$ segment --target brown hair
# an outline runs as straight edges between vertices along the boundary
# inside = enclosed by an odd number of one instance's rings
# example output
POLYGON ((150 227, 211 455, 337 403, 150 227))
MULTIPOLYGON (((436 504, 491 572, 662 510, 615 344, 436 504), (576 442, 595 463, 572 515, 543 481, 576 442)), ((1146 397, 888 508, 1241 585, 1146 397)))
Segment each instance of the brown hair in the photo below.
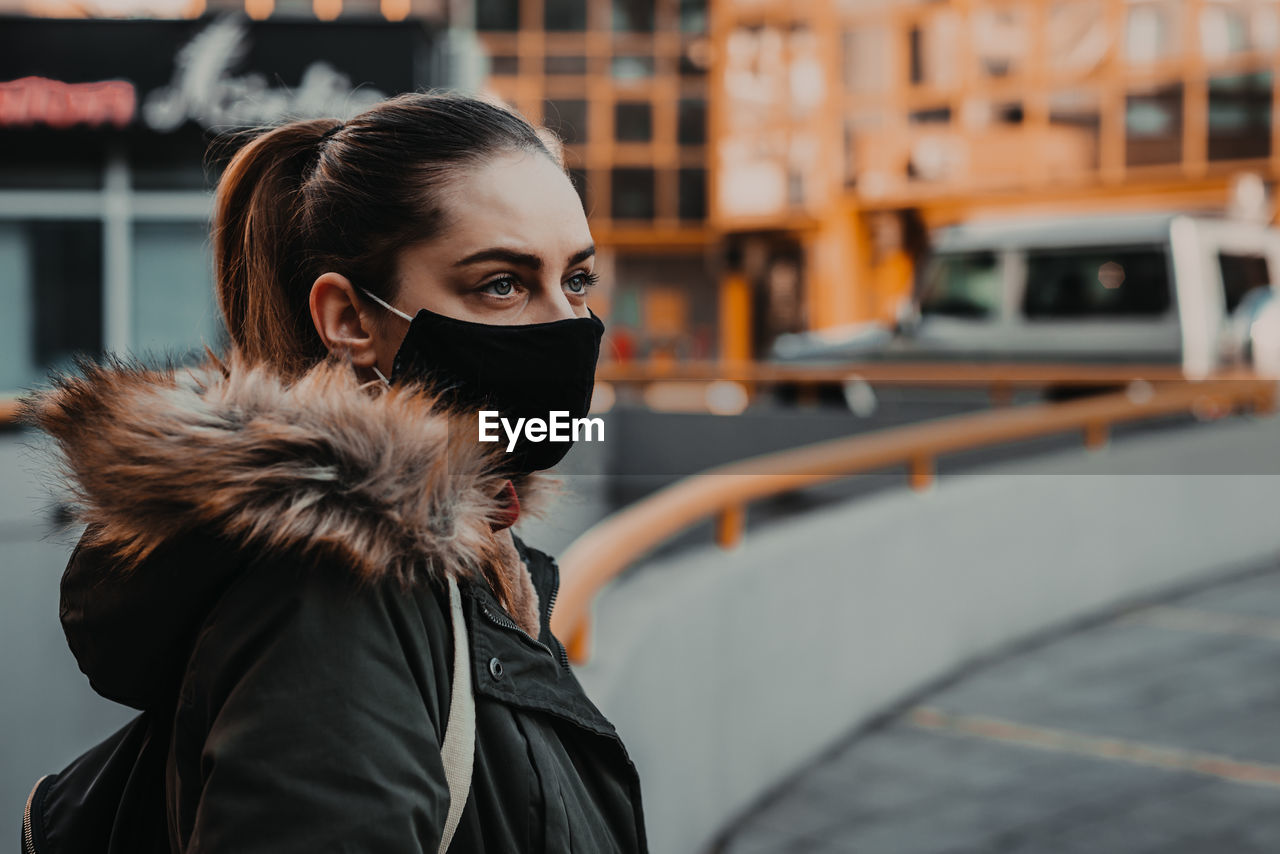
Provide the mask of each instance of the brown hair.
POLYGON ((335 119, 301 120, 259 132, 232 157, 217 186, 213 231, 216 295, 231 340, 252 361, 267 360, 286 377, 298 375, 325 357, 326 349, 310 316, 309 291, 316 277, 335 270, 388 301, 394 299, 399 251, 439 233, 442 216, 440 193, 461 168, 474 167, 506 151, 539 152, 564 169, 562 150, 555 135, 501 105, 461 94, 434 92, 401 95, 383 102, 345 123, 335 119))

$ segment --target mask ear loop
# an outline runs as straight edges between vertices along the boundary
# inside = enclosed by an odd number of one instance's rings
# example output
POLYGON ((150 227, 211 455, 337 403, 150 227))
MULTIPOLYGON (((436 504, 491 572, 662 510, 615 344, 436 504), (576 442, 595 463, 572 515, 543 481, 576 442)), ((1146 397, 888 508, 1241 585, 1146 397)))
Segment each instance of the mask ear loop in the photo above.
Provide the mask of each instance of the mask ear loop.
MULTIPOLYGON (((402 318, 412 323, 413 319, 412 317, 389 304, 371 292, 360 286, 360 291, 383 307, 402 318)), ((372 369, 379 379, 389 388, 391 384, 387 377, 383 375, 376 365, 372 365, 372 369)))
POLYGON ((413 322, 413 317, 401 311, 362 287, 360 289, 363 293, 383 307, 409 322, 413 322))

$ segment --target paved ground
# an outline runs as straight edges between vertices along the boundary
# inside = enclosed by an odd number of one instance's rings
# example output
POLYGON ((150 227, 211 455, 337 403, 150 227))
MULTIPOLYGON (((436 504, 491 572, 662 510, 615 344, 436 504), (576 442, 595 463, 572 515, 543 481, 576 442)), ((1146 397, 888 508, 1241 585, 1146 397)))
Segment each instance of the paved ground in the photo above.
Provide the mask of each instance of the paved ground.
POLYGON ((1280 851, 1280 570, 1280 566, 1254 573, 1061 637, 976 670, 919 702, 880 728, 853 738, 787 783, 740 824, 724 842, 723 854, 783 852, 856 852, 868 854, 1231 854, 1280 851))

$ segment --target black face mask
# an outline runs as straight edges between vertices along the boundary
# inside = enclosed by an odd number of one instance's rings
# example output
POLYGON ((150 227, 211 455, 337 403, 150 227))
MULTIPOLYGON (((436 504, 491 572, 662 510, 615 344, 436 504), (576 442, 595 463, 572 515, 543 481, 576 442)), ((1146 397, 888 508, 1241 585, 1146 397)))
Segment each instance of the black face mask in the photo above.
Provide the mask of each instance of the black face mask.
MULTIPOLYGON (((549 423, 553 412, 567 412, 567 419, 584 418, 589 410, 604 323, 589 309, 590 317, 520 325, 497 325, 472 322, 441 315, 423 308, 412 318, 365 290, 364 294, 411 323, 394 359, 389 385, 406 379, 421 381, 441 393, 445 403, 470 410, 494 410, 514 428, 518 419, 539 419, 549 423)), ((503 471, 514 475, 553 467, 566 455, 573 441, 530 440, 522 429, 503 471)), ((504 449, 509 442, 507 432, 500 426, 493 431, 504 449)), ((562 430, 571 437, 572 429, 562 430)))

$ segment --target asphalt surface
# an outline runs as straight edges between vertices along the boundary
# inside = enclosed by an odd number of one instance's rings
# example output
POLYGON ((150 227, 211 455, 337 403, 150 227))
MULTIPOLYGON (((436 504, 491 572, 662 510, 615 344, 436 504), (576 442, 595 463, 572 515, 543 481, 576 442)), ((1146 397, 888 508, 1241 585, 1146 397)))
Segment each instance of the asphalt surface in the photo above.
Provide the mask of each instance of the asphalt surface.
POLYGON ((990 662, 913 701, 886 721, 854 734, 813 765, 788 780, 733 827, 719 848, 721 854, 844 852, 874 854, 1244 854, 1280 850, 1280 564, 1247 570, 1225 581, 1111 617, 990 662))

